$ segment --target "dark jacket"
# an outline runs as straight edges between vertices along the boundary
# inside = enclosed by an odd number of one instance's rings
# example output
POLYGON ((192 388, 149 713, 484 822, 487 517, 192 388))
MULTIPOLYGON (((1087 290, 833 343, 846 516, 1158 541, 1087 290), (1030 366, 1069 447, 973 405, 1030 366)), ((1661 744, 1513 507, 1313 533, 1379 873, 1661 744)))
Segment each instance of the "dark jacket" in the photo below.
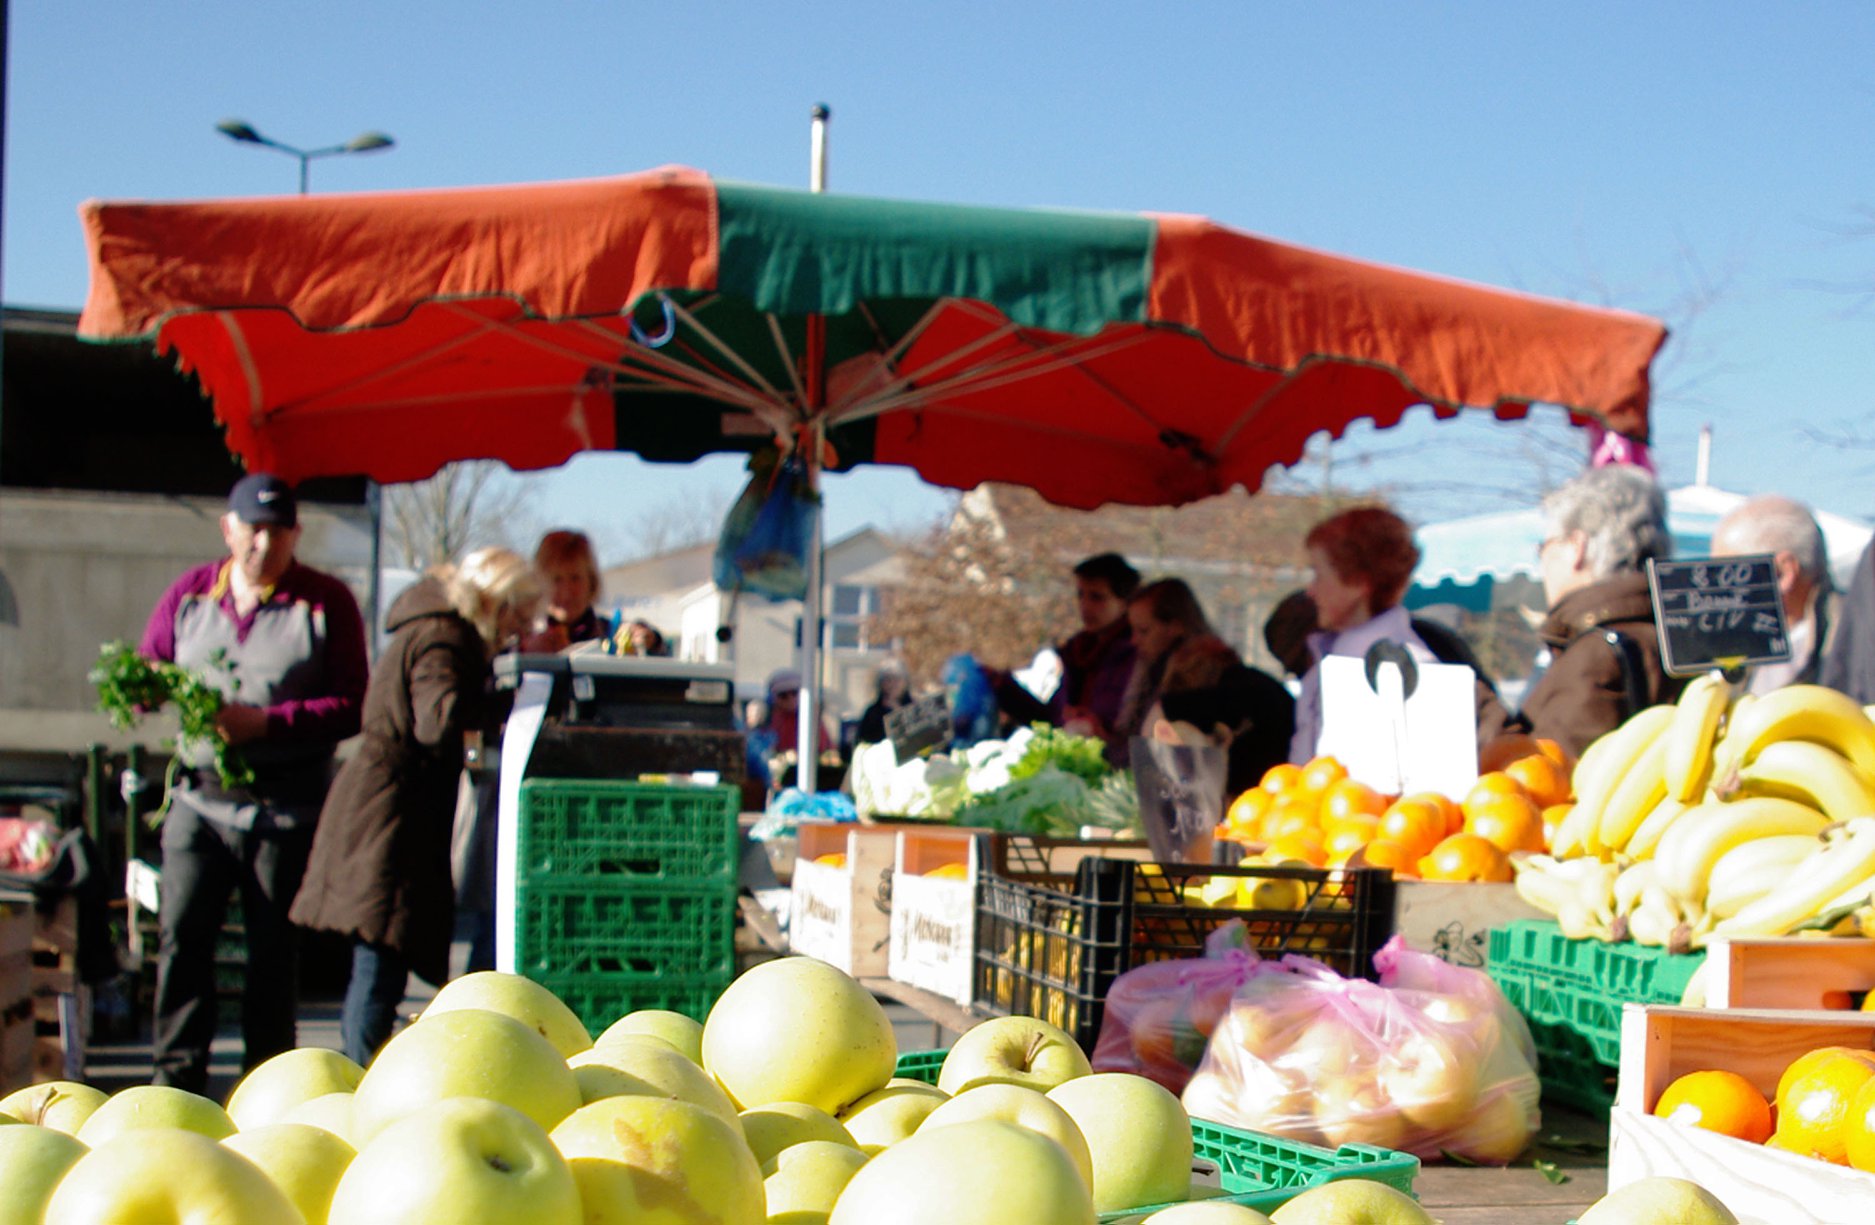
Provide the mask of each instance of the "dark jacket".
POLYGON ((1578 756, 1588 744, 1635 713, 1629 687, 1637 690, 1642 706, 1674 701, 1683 683, 1667 676, 1662 666, 1658 636, 1646 575, 1630 571, 1574 592, 1557 603, 1537 631, 1551 652, 1551 663, 1524 699, 1521 719, 1533 735, 1554 740, 1578 756), (1613 630, 1633 644, 1637 666, 1629 667, 1624 650, 1607 642, 1606 633, 1613 630))
POLYGON ((1123 616, 1099 631, 1081 630, 1056 648, 1064 668, 1061 682, 1049 703, 1042 703, 1010 675, 1002 677, 994 690, 999 707, 1020 727, 1039 721, 1060 726, 1070 707, 1092 711, 1106 733, 1109 752, 1124 751, 1124 739, 1116 731, 1137 655, 1129 621, 1123 616))
POLYGON ((1831 629, 1817 645, 1816 654, 1821 661, 1816 677, 1817 682, 1843 692, 1864 705, 1875 703, 1875 542, 1871 542, 1859 559, 1852 581, 1836 602, 1831 629))
POLYGON ((401 953, 419 976, 438 985, 446 978, 454 908, 450 847, 465 728, 478 726, 489 667, 484 642, 474 627, 452 610, 441 583, 425 577, 394 603, 385 627, 395 635, 371 672, 363 709, 363 740, 333 782, 322 812, 304 881, 290 912, 299 926, 337 932, 364 942, 387 945, 401 953))

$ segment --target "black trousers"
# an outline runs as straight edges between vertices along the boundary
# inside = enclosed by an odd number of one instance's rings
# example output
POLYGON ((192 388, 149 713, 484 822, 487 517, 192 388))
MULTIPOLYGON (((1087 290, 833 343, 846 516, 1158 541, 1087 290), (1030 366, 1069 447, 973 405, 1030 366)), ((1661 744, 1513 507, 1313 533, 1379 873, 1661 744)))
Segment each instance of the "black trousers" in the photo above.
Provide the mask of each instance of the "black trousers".
POLYGON ((155 1082, 203 1094, 207 1087, 210 1049, 217 1028, 215 966, 216 947, 230 897, 238 888, 246 937, 246 967, 242 995, 243 1071, 295 1046, 298 993, 298 939, 287 914, 306 870, 313 834, 311 827, 246 831, 206 819, 183 803, 173 804, 164 825, 154 1037, 155 1082))

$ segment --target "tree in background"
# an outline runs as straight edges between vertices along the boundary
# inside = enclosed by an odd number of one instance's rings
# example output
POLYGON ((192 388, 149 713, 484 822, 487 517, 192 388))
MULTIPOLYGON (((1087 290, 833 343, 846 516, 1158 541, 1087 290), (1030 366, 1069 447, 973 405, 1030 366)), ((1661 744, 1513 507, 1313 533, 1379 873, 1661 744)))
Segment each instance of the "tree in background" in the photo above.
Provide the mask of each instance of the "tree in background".
POLYGON ((495 461, 467 461, 447 464, 427 480, 384 486, 383 493, 384 546, 388 563, 418 570, 455 559, 470 549, 503 544, 531 556, 533 540, 515 540, 515 527, 526 521, 527 489, 508 478, 507 467, 495 461))

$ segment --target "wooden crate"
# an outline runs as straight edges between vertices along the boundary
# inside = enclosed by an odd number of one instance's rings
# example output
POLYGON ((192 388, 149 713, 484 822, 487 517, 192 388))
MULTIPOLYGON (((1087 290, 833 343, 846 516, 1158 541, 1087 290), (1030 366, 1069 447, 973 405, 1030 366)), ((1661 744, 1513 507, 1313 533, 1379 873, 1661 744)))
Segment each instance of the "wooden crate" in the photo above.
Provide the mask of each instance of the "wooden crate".
POLYGON ((1519 897, 1514 884, 1424 881, 1400 879, 1396 882, 1394 930, 1401 935, 1408 947, 1437 956, 1454 965, 1483 969, 1488 963, 1490 929, 1518 920, 1549 917, 1519 897))
POLYGON ((813 822, 800 825, 791 888, 788 940, 791 951, 828 962, 856 977, 886 977, 893 878, 900 825, 813 822), (837 865, 815 861, 828 854, 844 854, 845 862, 837 865))
POLYGON ((1676 1077, 1695 1070, 1724 1069, 1740 1073, 1770 1097, 1782 1072, 1794 1058, 1819 1047, 1837 1045, 1875 1050, 1875 1014, 1733 1009, 1724 1011, 1629 1004, 1623 1014, 1619 1089, 1610 1117, 1609 1190, 1655 1175, 1689 1178, 1710 1190, 1746 1225, 1834 1225, 1875 1219, 1875 1174, 1842 1167, 1657 1118, 1650 1112, 1664 1090, 1676 1077))
POLYGON ((1797 1010, 1843 1010, 1855 1007, 1875 986, 1875 940, 1858 937, 1840 938, 1783 937, 1732 940, 1716 939, 1708 943, 1704 987, 1707 1007, 1797 1010))
POLYGON ((974 980, 976 881, 984 867, 979 858, 983 843, 973 835, 982 831, 951 829, 906 829, 897 835, 893 883, 893 902, 888 923, 887 973, 892 979, 967 1006, 971 1002, 974 980), (959 879, 927 876, 938 868, 959 866, 965 870, 959 879))
POLYGON ((76 899, 67 895, 49 910, 35 910, 31 957, 32 1018, 34 1023, 33 1064, 39 1079, 83 1079, 85 1064, 85 1050, 91 1027, 91 992, 78 975, 78 923, 76 899))

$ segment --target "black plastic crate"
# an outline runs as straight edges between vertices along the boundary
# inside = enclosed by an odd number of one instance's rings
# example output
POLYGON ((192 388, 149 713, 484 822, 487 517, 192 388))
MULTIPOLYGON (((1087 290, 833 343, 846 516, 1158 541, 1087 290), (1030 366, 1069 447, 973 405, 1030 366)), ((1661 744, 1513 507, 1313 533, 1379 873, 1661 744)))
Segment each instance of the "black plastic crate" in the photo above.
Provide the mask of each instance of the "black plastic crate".
POLYGON ((1125 970, 1154 961, 1202 956, 1206 936, 1232 920, 1243 920, 1252 944, 1263 956, 1307 955, 1351 976, 1374 977, 1372 957, 1392 934, 1395 886, 1390 871, 1136 863, 1126 859, 1090 858, 1077 864, 1074 874, 1047 873, 1012 876, 996 870, 998 859, 986 854, 978 885, 974 1005, 987 1013, 1035 1015, 1062 1027, 1090 1051, 1098 1039, 1108 988, 1125 970), (1188 896, 1202 881, 1222 879, 1272 882, 1284 904, 1262 908, 1205 906, 1188 896))

